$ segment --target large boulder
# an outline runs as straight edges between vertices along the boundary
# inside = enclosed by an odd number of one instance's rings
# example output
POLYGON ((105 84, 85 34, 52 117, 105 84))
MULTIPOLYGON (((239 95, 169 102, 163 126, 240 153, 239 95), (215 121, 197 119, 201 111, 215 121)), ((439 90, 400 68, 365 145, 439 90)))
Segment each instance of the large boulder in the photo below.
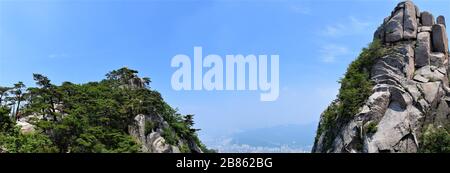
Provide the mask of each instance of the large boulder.
POLYGON ((434 18, 432 14, 426 11, 425 11, 421 13, 421 22, 423 26, 433 26, 435 23, 434 18))
POLYGON ((430 59, 431 41, 430 37, 431 37, 429 32, 420 32, 417 37, 417 46, 415 50, 415 66, 418 67, 422 67, 430 64, 430 59))
POLYGON ((446 31, 445 26, 441 24, 437 24, 432 26, 432 39, 433 51, 436 52, 441 52, 447 54, 448 52, 448 39, 446 31))
POLYGON ((446 26, 445 17, 441 15, 442 16, 438 16, 437 20, 437 24, 441 24, 445 26, 446 26))
POLYGON ((406 1, 404 5, 404 13, 403 28, 404 32, 403 35, 403 39, 407 40, 411 39, 415 39, 417 35, 417 31, 418 27, 416 13, 416 6, 410 1, 406 1))
MULTIPOLYGON (((437 67, 431 66, 425 66, 421 68, 420 68, 415 71, 415 76, 420 76, 428 80, 427 81, 427 82, 438 81, 447 81, 447 79, 446 74, 439 71, 437 67)), ((416 77, 415 78, 416 80, 416 77)))
POLYGON ((430 54, 430 64, 431 66, 440 67, 444 67, 448 64, 448 60, 445 54, 440 52, 434 52, 430 54))
POLYGON ((33 116, 28 116, 19 118, 16 122, 16 125, 21 129, 19 130, 23 133, 31 133, 35 131, 36 127, 31 123, 33 118, 35 118, 39 119, 43 116, 39 116, 31 115, 33 116))
POLYGON ((166 143, 166 140, 162 136, 163 131, 161 129, 168 125, 166 124, 160 116, 156 115, 144 115, 140 114, 133 119, 135 120, 134 125, 129 126, 129 130, 130 135, 137 139, 142 145, 141 152, 162 153, 168 153, 179 152, 178 146, 173 146, 166 143), (146 122, 150 122, 161 128, 156 128, 156 127, 149 132, 146 126, 148 123, 146 122))
POLYGON ((403 28, 403 24, 404 20, 403 20, 404 12, 403 8, 404 8, 403 4, 401 7, 400 5, 393 11, 393 15, 392 16, 386 24, 385 27, 385 38, 386 42, 394 42, 399 41, 403 39, 403 33, 404 35, 403 28))
POLYGON ((421 88, 422 92, 424 95, 425 100, 429 103, 435 102, 437 100, 439 92, 441 86, 440 82, 430 82, 426 83, 420 84, 421 85, 420 90, 421 88))

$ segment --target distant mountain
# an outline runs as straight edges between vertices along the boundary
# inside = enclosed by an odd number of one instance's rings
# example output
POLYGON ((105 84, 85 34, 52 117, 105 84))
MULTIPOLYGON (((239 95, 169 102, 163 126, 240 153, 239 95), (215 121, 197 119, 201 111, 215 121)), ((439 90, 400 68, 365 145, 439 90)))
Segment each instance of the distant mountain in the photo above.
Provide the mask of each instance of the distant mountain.
POLYGON ((220 152, 255 152, 259 153, 264 152, 309 152, 311 149, 316 128, 315 124, 312 123, 303 125, 295 124, 276 126, 264 128, 249 129, 212 141, 206 141, 209 147, 216 149, 220 152))

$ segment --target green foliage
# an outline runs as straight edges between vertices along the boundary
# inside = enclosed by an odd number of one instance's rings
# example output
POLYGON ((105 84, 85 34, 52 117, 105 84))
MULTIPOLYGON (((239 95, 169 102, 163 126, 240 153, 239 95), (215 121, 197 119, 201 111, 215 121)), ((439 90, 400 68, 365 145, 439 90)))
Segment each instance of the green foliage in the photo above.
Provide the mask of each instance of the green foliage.
MULTIPOLYGON (((320 135, 326 131, 326 130, 338 128, 337 127, 335 122, 339 112, 338 111, 339 104, 336 100, 332 102, 322 114, 322 121, 317 130, 315 141, 316 143, 319 139, 320 135)), ((323 145, 330 147, 334 138, 333 133, 332 133, 329 132, 324 134, 326 139, 324 142, 326 143, 323 145)))
POLYGON ((450 153, 450 128, 447 127, 447 129, 442 127, 441 128, 437 128, 432 125, 429 125, 422 136, 422 144, 420 150, 420 152, 425 153, 450 153))
POLYGON ((53 145, 51 140, 46 135, 39 133, 32 133, 24 134, 20 133, 18 128, 15 128, 12 133, 8 134, 2 133, 0 133, 0 147, 4 148, 10 153, 52 153, 57 151, 57 148, 53 145))
MULTIPOLYGON (((338 127, 339 128, 355 115, 357 114, 359 110, 363 105, 365 101, 370 95, 372 93, 373 83, 370 79, 370 71, 376 59, 384 56, 388 51, 379 40, 376 40, 370 44, 368 48, 364 48, 358 58, 350 64, 343 78, 339 82, 341 85, 337 99, 322 113, 322 122, 319 126, 317 131, 316 142, 321 134, 328 129, 335 129, 336 132, 338 127)), ((335 132, 328 132, 325 136, 325 148, 330 148, 335 136, 335 132)))
POLYGON ((152 132, 156 127, 156 124, 154 122, 150 121, 146 121, 145 124, 145 134, 146 136, 152 132))
POLYGON ((385 55, 387 52, 386 48, 384 48, 380 41, 377 40, 370 44, 368 48, 364 48, 358 58, 350 64, 345 75, 340 81, 341 86, 338 97, 339 103, 338 111, 341 117, 347 118, 351 118, 358 113, 358 109, 363 105, 365 101, 370 95, 374 84, 370 79, 370 72, 376 58, 379 58, 385 55))
MULTIPOLYGON (((30 87, 24 92, 24 86, 19 83, 11 90, 12 98, 7 102, 14 102, 17 106, 16 115, 29 116, 39 115, 43 118, 31 118, 37 129, 34 134, 22 134, 14 130, 14 121, 8 115, 11 108, 4 106, 0 106, 0 131, 1 139, 0 147, 6 146, 9 152, 56 152, 95 153, 140 152, 140 145, 128 132, 128 127, 134 123, 134 117, 140 114, 147 115, 161 115, 169 125, 162 134, 168 144, 177 145, 179 140, 194 140, 199 146, 203 146, 196 134, 196 129, 192 129, 193 121, 192 115, 184 117, 166 103, 158 92, 149 89, 150 78, 139 78, 136 70, 123 68, 107 73, 107 79, 97 82, 92 82, 84 84, 74 84, 66 81, 60 86, 54 85, 46 76, 39 74, 33 74, 37 87, 30 87), (24 101, 21 107, 19 101, 24 101)), ((148 134, 157 128, 156 122, 146 121, 145 126, 145 133, 148 134)), ((191 150, 183 147, 183 151, 191 150)))
POLYGON ((4 106, 0 106, 0 133, 10 133, 13 129, 15 125, 14 120, 13 122, 10 116, 9 117, 10 112, 8 107, 4 106))
POLYGON ((366 127, 366 131, 365 129, 366 134, 373 134, 377 132, 377 124, 374 122, 370 122, 366 127))
POLYGON ((176 133, 170 128, 163 128, 163 131, 162 136, 165 140, 166 143, 172 145, 177 145, 178 143, 179 138, 178 137, 176 133))
POLYGON ((190 153, 191 151, 188 145, 184 144, 182 144, 182 146, 181 144, 179 148, 181 153, 190 153))

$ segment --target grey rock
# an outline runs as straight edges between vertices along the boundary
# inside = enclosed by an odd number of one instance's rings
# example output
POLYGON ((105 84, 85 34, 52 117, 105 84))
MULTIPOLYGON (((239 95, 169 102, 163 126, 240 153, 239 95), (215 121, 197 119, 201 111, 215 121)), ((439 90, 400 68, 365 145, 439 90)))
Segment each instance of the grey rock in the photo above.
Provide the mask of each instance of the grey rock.
POLYGON ((385 30, 386 32, 385 37, 385 41, 388 42, 393 42, 400 41, 403 37, 403 30, 402 26, 400 22, 396 20, 391 20, 393 21, 389 21, 387 25, 385 30))
POLYGON ((433 26, 435 23, 434 18, 432 14, 426 11, 425 11, 421 13, 421 22, 423 26, 433 26))
MULTIPOLYGON (((135 120, 134 125, 129 125, 128 130, 129 134, 138 140, 142 145, 141 152, 160 153, 179 153, 180 151, 179 147, 173 145, 167 144, 166 140, 161 135, 165 132, 161 129, 168 128, 168 125, 161 116, 157 115, 144 115, 140 114, 133 119, 135 120), (153 122, 155 125, 154 129, 151 130, 151 132, 146 132, 146 122, 153 122)), ((187 142, 185 141, 179 141, 179 143, 187 142)), ((197 147, 198 152, 202 151, 197 147)), ((193 141, 186 141, 190 142, 194 143, 193 141)))
MULTIPOLYGON (((374 34, 374 39, 380 39, 385 47, 389 48, 388 54, 377 58, 370 68, 370 78, 375 84, 370 95, 354 116, 348 120, 336 119, 334 123, 339 124, 339 128, 331 129, 324 129, 317 137, 312 152, 342 152, 351 153, 368 152, 372 153, 389 152, 415 153, 420 150, 422 127, 432 124, 437 127, 450 123, 449 117, 450 113, 450 94, 448 68, 450 69, 448 62, 449 57, 448 50, 448 41, 442 16, 437 19, 438 24, 434 24, 433 14, 426 12, 420 13, 418 8, 410 1, 399 3, 374 34), (376 124, 376 132, 366 133, 369 124, 376 124)), ((322 127, 324 119, 322 113, 319 126, 322 127)))
POLYGON ((441 24, 437 24, 432 26, 432 37, 433 51, 436 52, 441 52, 447 54, 448 52, 448 39, 446 31, 445 26, 441 24))
POLYGON ((429 81, 430 80, 420 75, 415 75, 413 79, 419 82, 425 83, 429 81))
POLYGON ((396 68, 400 69, 398 70, 403 69, 401 73, 401 75, 406 74, 407 79, 411 79, 413 76, 414 71, 415 67, 415 51, 412 45, 410 44, 400 44, 402 45, 398 45, 395 49, 401 56, 399 56, 402 60, 403 58, 403 67, 399 66, 396 68))
POLYGON ((432 31, 432 27, 430 26, 422 26, 418 28, 418 32, 431 32, 432 31))
POLYGON ((402 9, 398 9, 398 10, 394 12, 394 14, 390 19, 385 26, 385 33, 386 31, 385 37, 385 41, 388 42, 395 42, 399 41, 403 39, 403 33, 404 35, 403 28, 403 17, 404 13, 402 9))
MULTIPOLYGON (((430 54, 430 63, 432 66, 439 67, 443 67, 447 65, 447 56, 443 53, 438 52, 434 52, 430 54)), ((443 70, 443 72, 444 74, 446 70, 443 70)))
POLYGON ((29 122, 23 121, 17 121, 17 126, 21 127, 20 128, 20 131, 23 133, 31 133, 35 131, 35 125, 30 124, 29 122))
POLYGON ((447 122, 448 118, 448 110, 450 109, 449 106, 446 101, 442 100, 443 101, 440 101, 438 106, 434 112, 433 113, 432 119, 429 119, 428 121, 436 126, 444 126, 445 128, 445 122, 447 122))
POLYGON ((446 26, 446 24, 445 17, 443 16, 438 16, 437 19, 437 24, 441 24, 445 26, 446 26))
POLYGON ((417 69, 415 73, 415 76, 420 76, 427 79, 431 82, 438 81, 446 81, 446 76, 439 71, 438 68, 437 68, 430 66, 424 66, 424 67, 417 69))
POLYGON ((418 67, 422 67, 430 64, 430 58, 431 44, 430 33, 426 32, 421 32, 418 34, 417 41, 417 46, 415 50, 415 66, 418 67))
POLYGON ((417 35, 418 23, 417 25, 416 10, 415 6, 411 1, 407 1, 406 0, 404 9, 403 26, 404 33, 402 38, 407 40, 410 39, 415 39, 417 35))
MULTIPOLYGON (((380 28, 379 26, 374 34, 374 40, 376 40, 377 39, 382 41, 380 42, 384 42, 385 40, 385 31, 384 26, 380 26, 380 28)), ((431 28, 430 29, 431 31, 431 28)))
POLYGON ((392 148, 400 141, 401 141, 404 136, 408 135, 410 131, 409 126, 410 128, 410 123, 408 115, 409 115, 408 111, 402 107, 399 103, 395 102, 391 102, 381 121, 377 124, 377 132, 373 136, 368 138, 367 143, 368 152, 376 153, 381 152, 407 152, 400 149, 400 151, 396 151, 392 148))
POLYGON ((423 93, 425 97, 424 97, 427 102, 430 103, 434 102, 437 98, 438 97, 438 93, 440 85, 440 82, 430 82, 426 83, 420 84, 421 85, 422 93, 423 93))
POLYGON ((412 96, 414 102, 416 102, 421 98, 422 94, 417 87, 417 83, 412 81, 409 81, 403 85, 408 93, 412 96))

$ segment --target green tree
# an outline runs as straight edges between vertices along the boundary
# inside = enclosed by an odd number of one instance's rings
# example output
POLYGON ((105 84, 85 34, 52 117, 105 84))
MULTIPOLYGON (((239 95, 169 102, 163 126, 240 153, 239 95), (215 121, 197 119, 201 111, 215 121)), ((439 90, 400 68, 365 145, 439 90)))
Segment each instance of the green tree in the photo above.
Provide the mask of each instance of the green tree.
POLYGON ((19 81, 18 83, 14 84, 14 86, 10 92, 10 93, 14 95, 15 96, 11 97, 11 100, 14 105, 15 102, 15 109, 13 119, 14 120, 18 119, 20 107, 21 107, 21 103, 24 99, 24 94, 25 94, 24 90, 25 86, 23 83, 24 82, 19 81))
POLYGON ((11 120, 11 117, 9 116, 10 112, 10 109, 8 107, 4 106, 0 106, 0 133, 10 133, 13 129, 15 125, 15 122, 11 120))
MULTIPOLYGON (((19 96, 25 104, 16 110, 22 114, 31 116, 31 123, 37 126, 34 134, 22 134, 12 120, 8 121, 9 109, 5 106, 0 111, 0 124, 3 129, 10 129, 8 133, 1 132, 0 147, 8 148, 8 152, 52 152, 69 153, 76 152, 87 153, 130 152, 140 152, 141 145, 128 132, 129 125, 134 125, 134 117, 141 114, 146 115, 161 115, 169 125, 162 134, 168 143, 175 145, 180 141, 193 140, 198 146, 203 147, 195 132, 194 126, 193 115, 183 116, 165 102, 160 93, 149 88, 150 78, 140 78, 136 70, 122 68, 111 72, 106 75, 106 79, 99 82, 91 82, 83 84, 75 84, 68 82, 63 82, 61 86, 54 85, 48 77, 40 74, 33 74, 33 78, 36 82, 37 87, 27 88, 27 92, 22 92, 23 86, 16 85, 12 90, 15 97, 10 102, 16 104, 19 96), (43 150, 33 150, 34 146, 43 150), (20 88, 20 92, 16 91, 20 88)), ((147 122, 145 133, 149 133, 159 125, 155 122, 147 122)), ((183 151, 188 151, 188 146, 184 146, 183 151)))
POLYGON ((426 129, 422 137, 422 144, 420 150, 420 152, 427 153, 450 153, 450 124, 447 128, 447 129, 443 127, 437 128, 432 125, 429 125, 426 129))
POLYGON ((124 67, 117 70, 114 70, 105 75, 109 81, 110 80, 117 81, 121 83, 122 84, 127 84, 129 80, 130 80, 137 77, 137 75, 138 71, 130 69, 126 67, 124 67))
POLYGON ((7 97, 8 95, 8 90, 12 89, 8 87, 4 87, 0 86, 0 106, 3 105, 4 97, 7 97))
POLYGON ((51 116, 53 119, 53 121, 57 121, 57 118, 61 115, 57 112, 56 108, 58 103, 60 103, 62 95, 57 89, 57 86, 51 84, 51 80, 49 80, 46 76, 39 74, 33 74, 33 78, 36 82, 37 87, 39 88, 29 88, 29 90, 30 100, 29 98, 30 105, 36 109, 34 110, 38 109, 43 116, 44 114, 44 118, 47 118, 47 116, 51 116))

